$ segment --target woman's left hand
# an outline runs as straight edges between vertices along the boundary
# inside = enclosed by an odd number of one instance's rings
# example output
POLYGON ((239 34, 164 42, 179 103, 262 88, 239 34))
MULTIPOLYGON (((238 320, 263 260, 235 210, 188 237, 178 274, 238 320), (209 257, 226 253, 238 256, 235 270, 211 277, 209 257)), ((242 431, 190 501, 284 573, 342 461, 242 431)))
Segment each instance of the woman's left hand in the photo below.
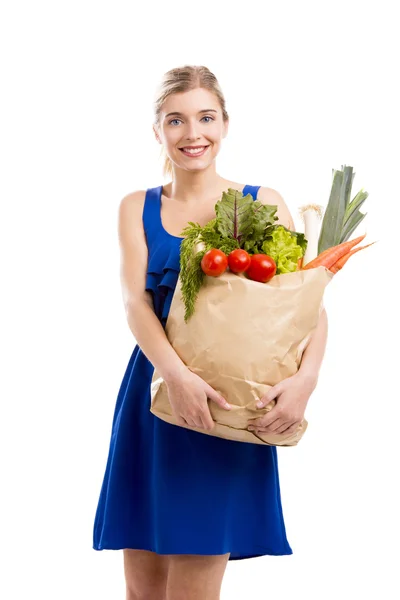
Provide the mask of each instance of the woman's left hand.
POLYGON ((295 431, 303 419, 306 406, 310 397, 316 386, 316 380, 312 377, 305 376, 299 371, 275 385, 260 399, 262 406, 257 405, 257 408, 263 408, 276 397, 276 403, 270 411, 258 418, 249 421, 248 430, 260 433, 288 434, 295 431))

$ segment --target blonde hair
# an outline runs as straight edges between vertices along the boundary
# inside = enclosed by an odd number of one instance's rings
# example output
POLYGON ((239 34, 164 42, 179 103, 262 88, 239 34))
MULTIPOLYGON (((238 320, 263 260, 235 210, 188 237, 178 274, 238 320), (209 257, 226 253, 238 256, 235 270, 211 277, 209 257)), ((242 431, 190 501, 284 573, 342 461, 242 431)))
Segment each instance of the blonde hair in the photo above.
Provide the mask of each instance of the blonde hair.
MULTIPOLYGON (((185 92, 197 88, 202 88, 214 93, 218 100, 221 108, 224 122, 228 121, 228 114, 225 107, 225 99, 217 79, 213 73, 206 66, 198 66, 184 65, 186 66, 174 68, 165 73, 161 83, 157 91, 154 103, 154 110, 155 116, 154 125, 159 128, 160 120, 160 115, 163 103, 170 94, 185 92)), ((163 155, 163 176, 173 175, 173 170, 171 161, 162 146, 161 154, 163 155)))

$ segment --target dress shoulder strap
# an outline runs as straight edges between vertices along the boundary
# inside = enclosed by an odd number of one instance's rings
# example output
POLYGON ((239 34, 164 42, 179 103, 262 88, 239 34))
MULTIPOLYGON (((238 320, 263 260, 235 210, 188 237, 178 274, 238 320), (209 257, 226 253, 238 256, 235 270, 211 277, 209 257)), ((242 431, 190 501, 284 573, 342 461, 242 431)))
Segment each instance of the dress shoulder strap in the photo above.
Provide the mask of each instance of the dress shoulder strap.
POLYGON ((245 186, 242 192, 243 196, 247 196, 245 195, 250 194, 253 196, 253 200, 256 200, 258 191, 261 186, 257 186, 245 185, 245 186))
POLYGON ((142 220, 145 234, 148 243, 152 241, 157 235, 159 233, 158 228, 158 220, 160 217, 159 196, 160 192, 160 186, 147 189, 144 203, 142 220))

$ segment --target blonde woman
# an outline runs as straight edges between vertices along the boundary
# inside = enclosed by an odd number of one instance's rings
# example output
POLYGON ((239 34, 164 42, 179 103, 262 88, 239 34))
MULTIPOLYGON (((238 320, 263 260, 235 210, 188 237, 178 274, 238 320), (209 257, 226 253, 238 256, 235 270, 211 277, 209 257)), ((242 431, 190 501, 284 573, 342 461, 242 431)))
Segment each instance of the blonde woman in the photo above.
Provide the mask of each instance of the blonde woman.
MULTIPOLYGON (((224 191, 232 187, 265 203, 278 205, 279 222, 294 230, 293 220, 280 194, 271 188, 247 185, 223 178, 216 172, 216 159, 228 130, 228 115, 223 94, 215 76, 204 66, 184 66, 165 73, 155 104, 154 134, 165 154, 164 174, 171 175, 171 183, 130 193, 121 200, 119 211, 119 236, 121 252, 121 281, 128 324, 137 342, 122 381, 115 408, 108 459, 94 523, 93 549, 123 549, 127 600, 218 600, 227 561, 267 555, 293 554, 286 535, 281 502, 276 447, 227 440, 191 430, 190 426, 210 429, 213 424, 207 400, 225 406, 225 400, 209 385, 186 367, 167 340, 165 326, 171 301, 179 274, 180 233, 190 220, 204 225, 215 216, 214 207, 224 191), (181 427, 164 422, 150 413, 150 387, 154 366, 167 383, 170 403, 181 427)), ((315 385, 326 339, 326 326, 323 319, 305 352, 298 374, 282 383, 280 401, 288 414, 301 418, 315 385)), ((265 431, 282 431, 291 426, 289 422, 262 423, 260 419, 259 428, 265 431)))

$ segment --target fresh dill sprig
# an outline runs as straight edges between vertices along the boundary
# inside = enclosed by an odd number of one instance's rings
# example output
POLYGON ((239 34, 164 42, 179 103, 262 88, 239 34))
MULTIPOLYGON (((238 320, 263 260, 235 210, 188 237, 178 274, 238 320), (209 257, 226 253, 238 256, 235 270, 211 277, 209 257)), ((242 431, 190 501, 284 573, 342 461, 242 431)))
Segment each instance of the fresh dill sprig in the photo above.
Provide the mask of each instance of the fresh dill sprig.
POLYGON ((234 249, 240 247, 237 241, 227 237, 223 237, 217 229, 217 219, 215 218, 202 227, 197 223, 189 222, 187 227, 183 230, 181 235, 185 237, 181 243, 180 256, 180 275, 182 295, 185 307, 185 314, 184 319, 186 323, 193 314, 198 293, 204 281, 205 275, 201 267, 201 262, 204 255, 207 251, 213 248, 219 249, 228 255, 234 249), (201 249, 195 249, 200 243, 201 249))
POLYGON ((181 287, 185 308, 184 320, 187 322, 194 312, 197 296, 204 280, 205 274, 201 268, 201 262, 206 250, 195 253, 190 261, 190 266, 183 277, 181 276, 181 287))
POLYGON ((200 289, 204 279, 204 273, 201 268, 200 264, 206 250, 195 251, 195 247, 201 240, 202 227, 197 223, 189 222, 188 226, 184 229, 181 235, 186 236, 181 243, 180 254, 180 272, 181 288, 185 309, 185 314, 184 319, 186 323, 193 313, 198 292, 200 289))

